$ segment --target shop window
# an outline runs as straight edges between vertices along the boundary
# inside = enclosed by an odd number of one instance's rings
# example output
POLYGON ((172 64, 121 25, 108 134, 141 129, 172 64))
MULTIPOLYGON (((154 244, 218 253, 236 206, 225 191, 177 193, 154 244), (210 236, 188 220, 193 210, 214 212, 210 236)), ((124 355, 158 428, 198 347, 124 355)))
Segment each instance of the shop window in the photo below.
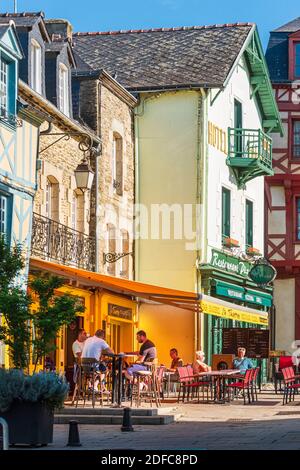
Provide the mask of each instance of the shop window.
POLYGON ((246 245, 246 249, 253 246, 253 202, 248 200, 246 200, 246 245))
POLYGON ((45 203, 46 207, 46 216, 50 219, 58 222, 59 220, 59 186, 58 182, 53 176, 49 176, 47 179, 46 188, 46 199, 45 203))
POLYGON ((122 137, 118 134, 114 132, 113 139, 113 147, 112 164, 113 184, 114 193, 121 196, 123 193, 123 141, 122 137))
POLYGON ((222 190, 222 237, 223 241, 226 237, 230 237, 231 226, 230 222, 231 214, 231 195, 230 190, 227 189, 223 187, 222 190))
POLYGON ((295 159, 299 159, 300 157, 300 120, 293 120, 292 123, 292 158, 295 159))
POLYGON ((41 47, 37 41, 33 40, 31 42, 31 86, 37 93, 41 94, 42 90, 42 58, 41 47))

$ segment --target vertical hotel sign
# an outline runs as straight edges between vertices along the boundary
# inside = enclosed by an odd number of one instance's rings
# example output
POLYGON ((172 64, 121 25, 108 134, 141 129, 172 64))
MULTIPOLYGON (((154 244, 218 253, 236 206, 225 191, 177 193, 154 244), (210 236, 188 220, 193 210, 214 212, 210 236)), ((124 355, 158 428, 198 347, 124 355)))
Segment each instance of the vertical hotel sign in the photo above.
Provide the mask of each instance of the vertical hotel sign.
POLYGON ((226 155, 227 155, 227 132, 215 125, 211 122, 208 122, 208 143, 212 146, 226 155))

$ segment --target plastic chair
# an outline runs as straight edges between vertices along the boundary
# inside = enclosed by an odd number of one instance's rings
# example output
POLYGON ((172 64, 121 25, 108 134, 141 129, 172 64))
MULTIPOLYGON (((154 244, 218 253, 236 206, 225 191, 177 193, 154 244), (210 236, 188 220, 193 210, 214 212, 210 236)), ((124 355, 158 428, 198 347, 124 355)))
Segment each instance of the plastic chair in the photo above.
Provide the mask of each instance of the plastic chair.
POLYGON ((247 392, 248 401, 249 405, 251 402, 251 394, 252 380, 255 370, 256 369, 249 369, 247 370, 246 370, 244 378, 237 382, 235 382, 225 385, 225 387, 228 391, 228 395, 229 397, 230 390, 240 390, 243 392, 244 404, 245 406, 246 402, 246 394, 247 392))
POLYGON ((296 382, 299 377, 295 375, 294 368, 291 366, 282 369, 283 378, 284 382, 283 401, 283 405, 287 403, 289 399, 289 402, 294 401, 295 396, 295 392, 299 390, 300 388, 300 383, 296 383, 296 382))
POLYGON ((282 369, 289 367, 293 367, 294 365, 293 366, 292 356, 280 356, 279 359, 278 371, 274 371, 274 384, 275 392, 277 395, 278 389, 278 381, 279 383, 280 388, 281 386, 281 382, 284 381, 283 372, 282 374, 282 369))

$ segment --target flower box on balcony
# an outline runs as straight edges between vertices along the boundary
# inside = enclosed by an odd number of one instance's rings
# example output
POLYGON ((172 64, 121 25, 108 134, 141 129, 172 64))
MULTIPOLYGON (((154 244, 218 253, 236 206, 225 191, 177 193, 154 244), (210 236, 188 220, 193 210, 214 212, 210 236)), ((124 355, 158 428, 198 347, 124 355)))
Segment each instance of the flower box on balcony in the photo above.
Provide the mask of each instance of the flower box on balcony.
POLYGON ((246 251, 247 255, 252 256, 257 256, 261 255, 260 250, 256 248, 250 246, 248 247, 247 247, 246 251))
POLYGON ((223 240, 223 246, 230 248, 238 247, 240 246, 238 241, 232 238, 228 237, 224 237, 223 240))

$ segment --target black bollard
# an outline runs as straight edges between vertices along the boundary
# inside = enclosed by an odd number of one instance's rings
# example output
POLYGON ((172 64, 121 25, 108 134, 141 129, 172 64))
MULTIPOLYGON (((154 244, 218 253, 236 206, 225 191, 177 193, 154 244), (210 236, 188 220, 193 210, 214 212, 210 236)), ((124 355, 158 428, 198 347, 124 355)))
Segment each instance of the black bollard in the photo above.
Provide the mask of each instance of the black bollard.
POLYGON ((70 421, 69 422, 69 436, 67 446, 74 447, 80 447, 82 444, 80 442, 78 427, 78 421, 72 420, 70 421))
POLYGON ((123 424, 121 428, 121 431, 124 432, 133 432, 134 430, 131 421, 131 409, 129 408, 124 408, 123 417, 123 424))

